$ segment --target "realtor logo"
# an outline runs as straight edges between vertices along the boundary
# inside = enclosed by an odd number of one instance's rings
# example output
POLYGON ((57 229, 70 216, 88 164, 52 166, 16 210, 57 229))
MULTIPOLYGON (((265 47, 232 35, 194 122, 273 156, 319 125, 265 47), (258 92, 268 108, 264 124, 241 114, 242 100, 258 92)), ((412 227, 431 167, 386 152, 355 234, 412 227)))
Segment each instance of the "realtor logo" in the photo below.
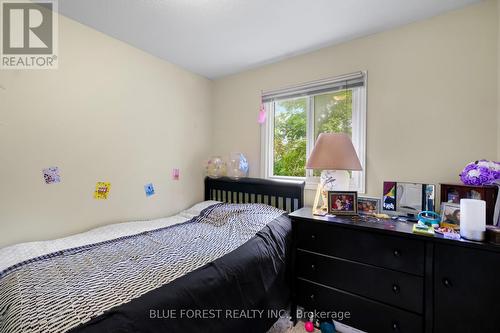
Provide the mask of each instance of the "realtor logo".
POLYGON ((34 1, 20 0, 0 0, 1 8, 1 26, 2 30, 1 37, 1 69, 52 69, 57 68, 57 13, 55 12, 57 3, 53 0, 34 1))

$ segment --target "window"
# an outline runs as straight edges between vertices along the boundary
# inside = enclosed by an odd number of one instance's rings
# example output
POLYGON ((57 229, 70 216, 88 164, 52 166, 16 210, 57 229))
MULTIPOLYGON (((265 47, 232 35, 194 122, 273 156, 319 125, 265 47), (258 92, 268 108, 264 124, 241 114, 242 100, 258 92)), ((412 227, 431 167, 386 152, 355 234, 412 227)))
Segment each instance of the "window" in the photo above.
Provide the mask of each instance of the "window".
MULTIPOLYGON (((262 127, 262 172, 266 178, 291 179, 306 179, 308 185, 313 185, 318 182, 319 171, 305 170, 305 163, 319 134, 323 132, 341 132, 350 135, 363 168, 365 164, 366 102, 366 72, 359 72, 340 77, 313 82, 293 87, 263 93, 263 98, 268 115, 266 123, 262 127)), ((351 176, 351 189, 364 194, 365 182, 364 171, 352 171, 351 176)))

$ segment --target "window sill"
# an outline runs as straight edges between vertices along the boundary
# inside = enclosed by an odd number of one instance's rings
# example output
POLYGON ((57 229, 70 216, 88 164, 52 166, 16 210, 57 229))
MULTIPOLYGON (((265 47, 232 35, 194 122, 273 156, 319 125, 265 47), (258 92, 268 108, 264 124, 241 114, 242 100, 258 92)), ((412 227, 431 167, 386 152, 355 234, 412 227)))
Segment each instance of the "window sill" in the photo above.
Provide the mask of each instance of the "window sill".
MULTIPOLYGON (((316 191, 319 183, 319 177, 296 177, 276 176, 266 178, 268 179, 284 181, 291 181, 300 182, 305 181, 305 185, 304 189, 307 190, 312 190, 316 191)), ((362 195, 366 192, 362 192, 355 188, 353 188, 352 183, 349 190, 352 191, 357 191, 359 195, 362 195)))
POLYGON ((285 181, 301 181, 299 182, 305 181, 305 190, 316 190, 319 183, 319 178, 317 177, 312 178, 300 177, 296 177, 276 176, 268 177, 268 179, 269 179, 285 181))

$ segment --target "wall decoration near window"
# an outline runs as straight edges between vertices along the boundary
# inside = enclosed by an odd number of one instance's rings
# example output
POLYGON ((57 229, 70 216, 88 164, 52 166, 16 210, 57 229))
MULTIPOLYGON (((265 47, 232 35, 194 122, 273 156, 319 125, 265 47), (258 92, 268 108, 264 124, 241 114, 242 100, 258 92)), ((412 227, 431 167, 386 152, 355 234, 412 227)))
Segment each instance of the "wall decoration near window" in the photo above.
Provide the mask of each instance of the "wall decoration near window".
MULTIPOLYGON (((261 173, 267 178, 287 178, 291 179, 308 177, 310 181, 319 179, 319 171, 306 170, 305 163, 311 152, 320 133, 345 133, 350 137, 363 167, 365 160, 366 108, 366 88, 367 76, 366 72, 357 72, 350 74, 306 83, 286 88, 263 92, 262 98, 267 112, 267 120, 262 127, 261 150, 261 173)), ((364 171, 350 172, 350 188, 364 193, 364 171)))
POLYGON ((178 168, 173 168, 172 171, 172 179, 175 180, 179 180, 180 178, 180 169, 178 168))
POLYGON ((266 111, 264 103, 262 100, 262 96, 259 110, 258 121, 259 124, 264 124, 266 120, 266 111))

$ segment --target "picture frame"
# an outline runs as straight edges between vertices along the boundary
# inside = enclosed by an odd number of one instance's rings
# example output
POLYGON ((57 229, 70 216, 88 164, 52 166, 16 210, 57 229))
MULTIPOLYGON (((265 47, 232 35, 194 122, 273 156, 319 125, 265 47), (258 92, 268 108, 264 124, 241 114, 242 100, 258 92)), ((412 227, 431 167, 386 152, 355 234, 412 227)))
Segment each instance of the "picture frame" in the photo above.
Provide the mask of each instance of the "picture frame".
POLYGON ((328 191, 328 214, 333 215, 358 215, 358 206, 357 204, 358 200, 357 191, 328 191))
POLYGON ((384 211, 396 212, 396 199, 397 183, 394 181, 384 181, 383 184, 383 194, 382 207, 384 211))
POLYGON ((382 201, 381 198, 373 197, 362 196, 358 196, 357 200, 357 204, 358 214, 363 215, 369 215, 380 214, 381 210, 381 205, 382 201))
POLYGON ((441 226, 451 228, 457 230, 460 228, 460 204, 447 202, 443 202, 441 205, 441 226))

